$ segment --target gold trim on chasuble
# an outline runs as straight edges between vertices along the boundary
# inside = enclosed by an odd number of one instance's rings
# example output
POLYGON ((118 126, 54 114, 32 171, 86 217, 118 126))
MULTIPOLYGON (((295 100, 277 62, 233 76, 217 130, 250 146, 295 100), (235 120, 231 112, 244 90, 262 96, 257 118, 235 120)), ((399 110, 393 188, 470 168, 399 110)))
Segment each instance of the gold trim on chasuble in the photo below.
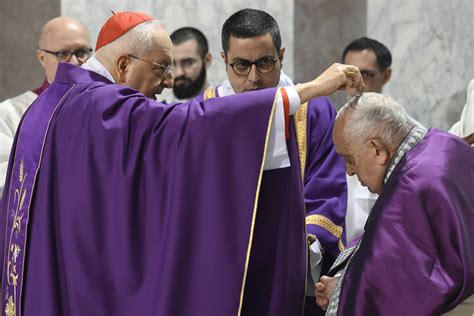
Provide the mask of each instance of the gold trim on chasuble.
MULTIPOLYGON (((4 259, 7 251, 8 251, 7 265, 6 270, 8 284, 14 287, 13 296, 9 292, 1 294, 7 298, 7 303, 4 311, 6 316, 12 316, 21 315, 21 304, 23 285, 23 280, 25 269, 26 252, 28 237, 28 231, 29 215, 35 186, 39 169, 41 165, 45 142, 47 137, 51 121, 59 107, 62 103, 64 99, 76 85, 75 83, 62 97, 54 108, 52 113, 48 121, 42 143, 38 163, 34 172, 34 176, 30 194, 24 186, 29 173, 25 171, 24 162, 24 158, 17 158, 17 153, 18 147, 15 148, 15 153, 13 167, 17 166, 17 162, 19 159, 19 175, 18 177, 20 188, 15 190, 14 194, 15 212, 13 224, 10 233, 10 237, 8 240, 8 247, 5 248, 4 259), (12 243, 13 234, 20 234, 23 229, 25 235, 23 244, 12 243), (17 270, 17 258, 22 252, 22 260, 20 268, 17 270), (17 298, 17 289, 18 278, 20 278, 21 284, 19 296, 17 298), (27 205, 27 209, 22 211, 25 201, 27 205), (18 271, 22 271, 20 276, 18 271), (26 215, 25 220, 22 218, 26 215)), ((10 201, 11 191, 14 186, 12 185, 14 173, 12 169, 11 175, 7 206, 7 213, 10 208, 10 201)), ((8 217, 7 215, 5 237, 8 231, 8 217)), ((18 134, 18 142, 20 141, 21 129, 21 125, 18 134)), ((4 284, 5 280, 2 280, 2 288, 0 291, 4 289, 4 284)))
POLYGON ((339 226, 334 223, 328 218, 322 215, 318 214, 313 214, 315 215, 310 215, 306 217, 306 224, 312 224, 317 225, 323 228, 329 232, 338 239, 338 247, 340 251, 342 251, 346 248, 342 242, 342 238, 343 228, 339 226))
MULTIPOLYGON (((261 183, 263 172, 264 163, 267 155, 267 150, 271 127, 276 106, 278 95, 281 88, 279 88, 276 93, 273 104, 271 113, 268 124, 263 158, 260 170, 255 198, 253 215, 252 220, 251 229, 246 260, 244 272, 244 276, 241 291, 238 313, 238 316, 240 316, 242 311, 244 293, 250 255, 252 245, 254 228, 257 210, 258 203, 258 199, 261 183)), ((204 95, 204 100, 208 100, 216 97, 216 87, 210 87, 205 90, 204 95)), ((304 160, 306 156, 306 103, 301 107, 299 113, 304 107, 304 160)), ((298 148, 300 160, 301 161, 300 143, 298 141, 298 148)), ((302 177, 304 174, 304 162, 302 165, 302 177)), ((295 123, 296 121, 296 115, 295 117, 295 123)), ((299 135, 298 131, 296 135, 299 135)), ((305 280, 306 283, 306 277, 305 280)))
MULTIPOLYGON (((16 243, 12 244, 12 238, 13 234, 20 234, 22 230, 22 221, 25 213, 19 214, 23 208, 27 192, 27 190, 24 186, 28 173, 24 171, 24 160, 21 158, 19 166, 19 175, 18 179, 19 183, 19 188, 15 189, 14 196, 14 203, 16 204, 14 208, 15 212, 13 224, 10 233, 8 249, 4 250, 8 251, 7 266, 7 281, 9 285, 13 285, 13 296, 7 290, 6 296, 8 300, 4 311, 6 316, 13 316, 17 315, 17 308, 16 308, 18 300, 16 287, 18 282, 19 274, 17 271, 17 258, 20 252, 24 252, 26 245, 22 249, 22 245, 16 243)), ((8 223, 8 217, 7 219, 7 225, 8 223)), ((13 171, 12 176, 13 178, 13 171)))
POLYGON ((296 132, 297 144, 299 158, 300 164, 301 180, 304 188, 304 180, 307 150, 307 110, 308 105, 309 104, 305 103, 301 105, 299 110, 294 114, 294 119, 296 132))
MULTIPOLYGON (((307 115, 308 103, 303 103, 300 108, 294 115, 294 119, 296 131, 298 151, 300 163, 300 169, 302 182, 304 188, 304 179, 306 162, 307 152, 307 115)), ((345 248, 342 242, 342 236, 343 228, 335 224, 328 218, 322 215, 317 214, 313 215, 307 216, 306 220, 306 224, 312 224, 317 225, 323 228, 328 231, 334 236, 338 238, 338 247, 340 251, 343 251, 345 248)))
POLYGON ((212 87, 208 87, 204 92, 203 99, 206 100, 211 99, 216 97, 216 93, 215 89, 217 88, 210 86, 212 87))
MULTIPOLYGON (((303 216, 307 215, 306 214, 306 206, 304 202, 304 180, 306 160, 307 150, 307 139, 306 135, 307 131, 307 103, 303 103, 300 107, 298 111, 294 113, 293 118, 295 126, 297 148, 300 167, 300 173, 302 188, 304 212, 303 216)), ((306 238, 305 256, 306 258, 305 262, 308 262, 308 258, 309 256, 308 251, 311 243, 310 241, 310 237, 307 232, 306 223, 304 226, 306 238)), ((305 289, 307 288, 307 284, 308 272, 306 268, 305 273, 305 289)), ((305 306, 306 296, 304 294, 303 302, 303 306, 305 306)), ((304 308, 303 313, 304 315, 304 308)))
POLYGON ((254 228, 257 212, 258 200, 262 177, 264 168, 264 164, 266 159, 268 143, 275 110, 277 101, 281 88, 278 88, 275 94, 273 103, 272 108, 268 122, 263 155, 257 185, 252 219, 250 235, 244 271, 244 275, 242 285, 239 305, 238 314, 236 315, 240 316, 242 311, 245 286, 250 256, 252 245, 253 238, 254 228))

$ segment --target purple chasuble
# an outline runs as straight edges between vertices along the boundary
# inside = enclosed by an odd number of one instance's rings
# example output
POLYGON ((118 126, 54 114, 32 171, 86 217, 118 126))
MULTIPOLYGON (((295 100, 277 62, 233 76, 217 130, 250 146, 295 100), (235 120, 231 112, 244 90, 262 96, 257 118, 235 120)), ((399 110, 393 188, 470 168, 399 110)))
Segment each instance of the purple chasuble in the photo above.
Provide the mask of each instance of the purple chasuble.
MULTIPOLYGON (((345 220, 347 205, 347 187, 344 160, 336 152, 332 138, 332 134, 336 116, 336 112, 330 100, 326 97, 319 97, 308 102, 306 118, 306 157, 304 181, 304 192, 306 212, 307 233, 317 237, 325 252, 323 256, 322 276, 327 272, 345 245, 345 220)), ((305 315, 324 315, 323 311, 316 305, 314 297, 306 297, 305 315)))
MULTIPOLYGON (((250 259, 250 263, 244 297, 243 315, 302 315, 305 297, 306 263, 307 262, 304 205, 296 142, 294 129, 292 125, 287 145, 291 167, 264 171, 263 176, 256 219, 254 238, 250 259)), ((212 100, 225 99, 219 97, 216 87, 212 100)), ((239 104, 223 103, 222 106, 235 107, 239 104)), ((241 96, 247 94, 237 94, 241 96)))
POLYGON ((347 191, 346 174, 344 160, 337 153, 332 139, 332 135, 336 114, 334 107, 327 97, 322 97, 311 100, 308 104, 306 129, 307 145, 307 150, 305 172, 304 193, 307 218, 311 219, 313 215, 319 215, 321 219, 328 218, 332 223, 321 221, 316 224, 307 221, 307 232, 316 236, 324 249, 332 255, 333 259, 329 267, 343 248, 345 241, 345 218, 347 206, 347 191))
POLYGON ((371 315, 397 316, 402 315, 439 315, 445 313, 474 293, 474 195, 471 190, 474 185, 474 149, 456 137, 436 129, 431 129, 423 140, 407 152, 395 168, 374 206, 368 219, 359 249, 352 257, 342 284, 338 315, 364 316, 371 315))
MULTIPOLYGON (((2 281, 3 311, 15 315, 259 315, 264 310, 271 314, 301 314, 304 297, 305 258, 304 215, 296 161, 291 168, 262 172, 268 130, 276 89, 271 89, 207 101, 168 105, 160 104, 127 87, 113 84, 104 77, 69 64, 60 64, 54 82, 34 103, 20 126, 15 141, 4 190, 25 215, 19 221, 4 197, 0 225, 4 253, 2 281), (16 198, 16 191, 22 189, 20 180, 26 178, 31 189, 25 197, 16 198), (6 295, 4 291, 13 283, 12 273, 18 277, 15 295, 6 295), (10 254, 24 259, 13 272, 10 254), (19 250, 12 246, 12 240, 24 236, 24 241, 19 250)), ((290 142, 289 153, 294 163, 294 143, 290 142)))
MULTIPOLYGON (((306 157, 304 181, 304 196, 307 221, 306 233, 316 235, 326 253, 323 257, 323 265, 322 274, 328 271, 343 246, 345 242, 345 217, 347 205, 347 189, 344 160, 337 155, 332 138, 333 127, 335 122, 336 112, 330 100, 326 97, 319 97, 309 101, 307 107, 306 120, 306 157)), ((319 315, 324 313, 315 303, 314 297, 306 297, 305 306, 305 315, 319 315)), ((201 100, 207 97, 218 97, 218 87, 209 89, 195 99, 201 100)), ((299 165, 298 157, 289 155, 293 166, 299 165)), ((293 119, 290 122, 292 135, 295 129, 293 119)), ((288 144, 289 148, 294 144, 293 138, 288 144)), ((294 217, 298 218, 300 213, 293 213, 294 217)), ((268 234, 275 234, 269 230, 268 234)))

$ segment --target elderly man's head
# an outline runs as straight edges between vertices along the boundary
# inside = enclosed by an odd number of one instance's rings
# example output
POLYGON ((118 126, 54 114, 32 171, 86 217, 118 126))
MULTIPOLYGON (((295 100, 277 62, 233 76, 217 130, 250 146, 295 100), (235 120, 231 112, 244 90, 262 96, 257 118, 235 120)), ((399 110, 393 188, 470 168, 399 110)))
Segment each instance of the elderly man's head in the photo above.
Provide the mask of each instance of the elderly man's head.
POLYGON ((92 51, 91 46, 89 33, 86 27, 79 21, 69 17, 57 17, 47 22, 43 27, 38 44, 38 48, 36 55, 45 71, 46 79, 51 83, 54 79, 59 62, 68 62, 77 65, 81 65, 89 58, 92 51))
POLYGON ((415 123, 408 115, 401 105, 391 98, 385 95, 374 93, 366 93, 353 98, 340 110, 336 120, 333 136, 337 153, 344 158, 347 172, 350 176, 356 174, 362 184, 367 187, 371 192, 380 194, 383 190, 385 173, 393 156, 401 143, 415 125, 415 123))
POLYGON ((137 25, 118 38, 97 50, 95 56, 107 69, 115 79, 116 83, 128 86, 142 93, 146 96, 155 99, 155 94, 161 94, 164 88, 172 88, 173 84, 172 67, 172 42, 166 30, 161 26, 157 20, 150 20, 137 25))

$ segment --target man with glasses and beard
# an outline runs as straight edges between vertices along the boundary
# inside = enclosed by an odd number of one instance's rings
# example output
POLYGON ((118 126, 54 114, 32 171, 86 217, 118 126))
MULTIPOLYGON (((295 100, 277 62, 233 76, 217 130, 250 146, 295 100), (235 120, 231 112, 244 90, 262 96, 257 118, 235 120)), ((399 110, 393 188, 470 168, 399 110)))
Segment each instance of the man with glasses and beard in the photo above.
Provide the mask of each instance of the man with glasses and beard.
POLYGON ((174 85, 172 89, 176 101, 181 101, 193 98, 201 94, 209 85, 207 78, 207 69, 210 65, 213 57, 209 51, 207 39, 202 32, 195 28, 191 27, 184 27, 175 31, 170 35, 173 45, 173 53, 175 69, 173 73, 174 79, 174 85))
POLYGON ((3 191, 4 183, 10 152, 15 134, 21 118, 28 108, 39 95, 53 82, 58 65, 61 61, 77 65, 82 65, 91 55, 92 50, 90 42, 90 36, 86 27, 79 21, 69 17, 57 17, 47 22, 43 27, 39 40, 36 56, 44 70, 46 78, 41 86, 33 90, 29 91, 0 103, 0 200, 3 191))
MULTIPOLYGON (((346 184, 343 160, 337 156, 331 136, 336 114, 334 107, 327 97, 318 97, 310 100, 302 105, 287 124, 287 133, 296 134, 296 142, 300 171, 300 180, 304 187, 304 194, 306 225, 307 240, 311 245, 310 257, 307 294, 313 296, 315 282, 318 282, 321 271, 325 272, 344 247, 344 226, 346 207, 346 184)), ((282 72, 282 65, 285 49, 281 44, 281 38, 278 24, 272 16, 261 10, 243 9, 230 16, 224 24, 222 30, 222 57, 226 65, 228 79, 216 88, 208 88, 204 94, 204 99, 220 97, 278 86, 283 87, 294 86, 294 82, 282 72)), ((276 272, 269 278, 256 269, 250 268, 249 279, 257 283, 248 285, 248 296, 252 298, 244 308, 244 314, 253 315, 268 315, 283 297, 293 295, 298 290, 289 286, 288 293, 278 293, 271 297, 264 295, 281 276, 276 272)), ((259 232, 265 231, 267 247, 273 251, 259 252, 258 247, 252 248, 251 262, 275 262, 282 246, 279 236, 289 225, 269 212, 262 211, 258 213, 256 226, 259 232), (261 226, 265 223, 264 231, 261 226)), ((307 298, 304 308, 307 315, 315 315, 324 313, 316 305, 313 299, 307 298)), ((301 215, 294 209, 286 209, 290 217, 297 218, 301 215)), ((274 211, 286 207, 274 203, 273 207, 265 208, 274 211)), ((301 271, 294 267, 294 273, 301 271)))

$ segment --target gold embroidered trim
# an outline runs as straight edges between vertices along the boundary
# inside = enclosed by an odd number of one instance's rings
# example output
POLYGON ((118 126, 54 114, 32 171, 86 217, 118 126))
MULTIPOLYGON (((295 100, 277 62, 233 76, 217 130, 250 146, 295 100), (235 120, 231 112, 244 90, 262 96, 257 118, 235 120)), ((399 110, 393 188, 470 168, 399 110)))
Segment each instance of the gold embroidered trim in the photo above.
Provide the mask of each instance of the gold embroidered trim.
POLYGON ((306 225, 310 224, 317 225, 323 228, 329 232, 334 236, 339 239, 338 242, 338 246, 339 250, 343 251, 345 248, 341 238, 342 238, 343 228, 339 226, 334 223, 328 218, 324 216, 319 214, 314 214, 316 215, 310 215, 306 217, 306 225))
POLYGON ((345 247, 342 241, 343 240, 339 238, 338 243, 338 247, 341 252, 345 250, 345 247))
POLYGON ((216 94, 215 89, 217 88, 210 86, 212 87, 209 87, 205 90, 204 95, 204 100, 206 100, 211 99, 216 97, 216 94))
POLYGON ((258 201, 265 161, 266 159, 267 151, 271 128, 272 124, 278 96, 281 92, 279 87, 275 94, 272 108, 268 122, 263 156, 262 160, 258 179, 253 212, 251 227, 247 253, 242 284, 239 306, 237 315, 240 316, 242 311, 244 294, 249 262, 253 239, 254 229, 257 212, 258 201))
MULTIPOLYGON (((8 285, 13 285, 13 295, 10 294, 7 287, 7 293, 8 301, 4 311, 7 316, 12 316, 16 315, 16 306, 18 306, 17 287, 19 275, 17 267, 17 259, 20 253, 25 251, 21 248, 21 244, 13 243, 12 245, 13 234, 21 234, 22 228, 22 222, 25 211, 22 212, 27 192, 27 190, 24 186, 29 173, 24 172, 24 160, 21 158, 19 168, 19 179, 20 188, 15 189, 13 201, 16 204, 14 208, 15 212, 12 228, 10 232, 7 262, 7 279, 8 285)), ((25 242, 25 249, 26 247, 26 240, 25 242)))
MULTIPOLYGON (((14 288, 13 296, 8 293, 5 294, 8 299, 4 312, 8 316, 12 316, 21 315, 21 303, 23 284, 24 269, 26 257, 26 250, 28 239, 28 230, 29 216, 32 199, 31 192, 30 195, 28 205, 26 210, 27 218, 24 229, 25 239, 23 249, 17 244, 11 244, 11 240, 13 232, 21 233, 22 223, 22 219, 25 214, 25 211, 21 216, 17 216, 18 212, 22 210, 27 192, 26 187, 23 191, 23 187, 27 177, 28 173, 24 172, 24 161, 22 156, 20 163, 19 177, 20 185, 20 190, 16 189, 14 193, 14 203, 17 199, 17 203, 13 226, 10 235, 10 239, 8 249, 5 249, 4 258, 8 250, 7 281, 9 285, 13 284, 14 288), (19 275, 16 267, 18 254, 23 251, 21 266, 22 267, 21 284, 19 298, 16 294, 16 289, 18 282, 19 275)), ((35 187, 38 173, 41 163, 46 139, 52 119, 64 99, 76 85, 75 83, 62 97, 54 109, 48 121, 38 163, 33 180, 32 187, 32 191, 35 187)), ((8 195, 7 209, 10 209, 11 184, 13 179, 13 172, 11 172, 10 187, 8 195)), ((13 167, 17 159, 17 152, 18 148, 16 146, 13 167)), ((7 236, 8 226, 8 217, 6 221, 6 226, 5 236, 7 236)), ((0 291, 5 287, 2 279, 2 288, 0 291)), ((26 117, 30 112, 25 114, 26 117)), ((19 134, 22 127, 20 127, 19 134)))
POLYGON ((296 134, 298 151, 300 164, 301 179, 304 186, 305 165, 306 163, 307 149, 307 134, 306 136, 307 130, 307 103, 303 103, 300 108, 294 115, 294 119, 296 130, 296 134))

